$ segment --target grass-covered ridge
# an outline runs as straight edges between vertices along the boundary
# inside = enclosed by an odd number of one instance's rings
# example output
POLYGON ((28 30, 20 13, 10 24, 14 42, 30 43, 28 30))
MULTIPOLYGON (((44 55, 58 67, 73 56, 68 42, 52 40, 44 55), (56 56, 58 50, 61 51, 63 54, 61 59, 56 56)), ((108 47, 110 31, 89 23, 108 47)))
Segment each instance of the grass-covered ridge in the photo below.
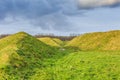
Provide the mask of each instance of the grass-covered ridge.
POLYGON ((47 37, 42 37, 44 38, 38 38, 38 39, 48 45, 53 46, 60 47, 62 43, 63 45, 63 43, 60 39, 47 37))
POLYGON ((77 47, 82 50, 120 50, 120 42, 119 44, 120 40, 120 30, 116 30, 114 31, 104 32, 100 32, 90 33, 84 34, 75 38, 69 42, 66 46, 77 47))
MULTIPOLYGON (((41 65, 43 60, 46 58, 53 57, 51 56, 55 55, 55 52, 57 52, 56 48, 49 46, 35 38, 28 34, 24 32, 20 32, 15 34, 0 40, 0 64, 1 62, 0 67, 0 71, 3 73, 4 72, 7 74, 3 76, 1 78, 4 80, 4 79, 8 79, 12 80, 17 79, 21 80, 22 79, 28 79, 28 76, 24 76, 27 75, 32 75, 34 73, 34 69, 37 68, 43 67, 41 65), (8 74, 11 76, 7 77, 6 75, 8 74)), ((0 75, 2 75, 1 72, 0 75)))

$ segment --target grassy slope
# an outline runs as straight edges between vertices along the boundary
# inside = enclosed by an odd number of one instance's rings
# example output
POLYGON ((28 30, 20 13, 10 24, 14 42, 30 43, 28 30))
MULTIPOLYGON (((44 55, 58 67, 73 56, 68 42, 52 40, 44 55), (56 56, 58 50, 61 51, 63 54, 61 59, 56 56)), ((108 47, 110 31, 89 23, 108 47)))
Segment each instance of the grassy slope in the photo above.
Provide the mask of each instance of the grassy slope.
POLYGON ((60 46, 62 43, 62 41, 56 38, 53 38, 45 37, 43 38, 38 38, 39 40, 51 46, 53 46, 60 47, 60 46))
POLYGON ((63 44, 63 41, 57 38, 52 38, 56 43, 60 45, 63 44))
MULTIPOLYGON (((10 80, 56 80, 102 80, 118 80, 120 79, 119 75, 120 71, 120 53, 116 51, 110 52, 111 51, 101 52, 96 51, 82 52, 84 51, 78 52, 72 52, 71 50, 67 50, 59 52, 54 48, 47 45, 31 36, 23 32, 22 32, 0 40, 0 60, 2 65, 0 69, 0 79, 3 80, 7 79, 10 80)), ((116 40, 114 41, 117 41, 117 39, 119 35, 119 31, 112 31, 112 33, 107 32, 108 40, 107 40, 106 40, 106 36, 102 33, 105 38, 105 44, 109 39, 111 35, 113 36, 115 36, 110 39, 110 44, 111 42, 111 40, 115 38, 116 40)), ((85 35, 89 38, 86 38, 90 40, 88 34, 85 35)), ((102 34, 100 33, 95 33, 94 37, 97 34, 102 34)), ((93 37, 93 35, 91 32, 91 37, 93 37)), ((90 39, 93 40, 97 40, 95 39, 90 39)), ((112 42, 112 43, 116 43, 117 42, 112 42)), ((76 43, 75 43, 76 45, 78 44, 76 43)))
POLYGON ((120 64, 119 58, 120 60, 120 53, 118 52, 96 52, 93 51, 89 52, 81 52, 71 53, 61 58, 54 62, 54 65, 53 63, 47 67, 40 70, 37 70, 37 72, 33 77, 32 75, 31 79, 40 80, 38 79, 45 80, 92 80, 90 79, 95 80, 119 80, 120 78, 120 66, 119 62, 120 64))
POLYGON ((115 31, 103 32, 89 33, 76 37, 77 38, 75 38, 66 45, 67 46, 78 47, 82 50, 120 50, 120 42, 119 44, 120 40, 120 31, 118 30, 119 31, 115 31))
POLYGON ((46 58, 52 57, 55 53, 56 52, 57 52, 55 48, 52 47, 47 45, 35 38, 30 35, 27 34, 23 32, 21 32, 13 35, 0 40, 0 69, 1 72, 0 75, 3 75, 2 73, 6 73, 6 75, 2 76, 0 76, 1 78, 4 77, 2 78, 7 78, 11 80, 18 79, 28 79, 29 76, 25 76, 28 75, 32 75, 34 73, 34 69, 37 68, 43 67, 42 66, 42 61, 46 58), (8 77, 6 77, 7 74, 11 75, 8 77))

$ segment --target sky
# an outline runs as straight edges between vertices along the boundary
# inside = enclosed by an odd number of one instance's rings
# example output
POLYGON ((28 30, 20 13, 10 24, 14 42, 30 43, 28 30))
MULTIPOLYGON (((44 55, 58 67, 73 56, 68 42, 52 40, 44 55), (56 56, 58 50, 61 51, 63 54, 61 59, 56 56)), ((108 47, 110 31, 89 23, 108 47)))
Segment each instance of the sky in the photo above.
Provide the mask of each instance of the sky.
POLYGON ((115 30, 119 30, 120 28, 120 0, 0 0, 0 34, 10 34, 15 33, 20 31, 24 31, 31 34, 46 33, 52 33, 56 35, 61 35, 78 34, 86 33, 91 32, 115 30))

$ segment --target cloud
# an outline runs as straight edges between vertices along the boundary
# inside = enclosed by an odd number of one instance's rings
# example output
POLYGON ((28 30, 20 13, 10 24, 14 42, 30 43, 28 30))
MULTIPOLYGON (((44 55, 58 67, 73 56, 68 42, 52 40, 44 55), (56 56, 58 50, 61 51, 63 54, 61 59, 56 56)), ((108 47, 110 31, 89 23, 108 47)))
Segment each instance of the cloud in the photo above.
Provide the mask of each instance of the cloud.
POLYGON ((46 15, 52 14, 53 13, 60 12, 60 11, 64 14, 70 14, 75 13, 76 9, 77 10, 75 2, 75 0, 51 0, 53 1, 49 0, 0 0, 0 13, 1 11, 0 16, 0 18, 3 18, 7 15, 22 16, 29 18, 33 18, 40 17, 46 15))
POLYGON ((120 5, 120 0, 78 0, 78 5, 80 9, 91 9, 99 7, 115 7, 120 5))
MULTIPOLYGON (((77 2, 78 0, 0 0, 0 33, 11 33, 21 31, 25 31, 31 33, 40 33, 47 32, 49 33, 54 32, 56 33, 61 32, 61 34, 63 34, 71 32, 76 32, 83 29, 85 27, 83 26, 88 26, 92 24, 90 23, 89 22, 93 19, 93 15, 90 19, 90 21, 87 21, 89 17, 88 17, 89 16, 83 13, 87 12, 82 10, 83 9, 90 9, 98 7, 108 6, 109 7, 113 7, 119 5, 119 0, 79 0, 79 9, 78 8, 77 2), (88 23, 90 24, 88 25, 82 25, 85 24, 88 23), (83 19, 87 17, 88 18, 84 20, 83 19)), ((93 23, 92 27, 94 25, 93 23)), ((89 15, 90 16, 93 14, 89 15)), ((86 28, 85 29, 86 31, 86 28)))
POLYGON ((68 16, 74 15, 80 13, 78 10, 77 6, 76 8, 75 0, 0 0, 0 26, 1 30, 7 28, 9 27, 7 26, 11 26, 12 31, 24 30, 28 29, 29 31, 34 30, 34 31, 38 29, 41 31, 41 30, 46 31, 44 30, 54 31, 52 30, 59 31, 64 31, 62 32, 69 30, 67 31, 71 31, 73 27, 70 27, 70 22, 69 24, 68 16), (22 26, 17 26, 20 25, 22 26), (3 26, 5 27, 2 27, 3 26))
POLYGON ((53 3, 51 0, 51 2, 47 0, 0 0, 0 12, 2 12, 1 15, 5 15, 3 17, 9 14, 10 15, 16 15, 14 16, 22 15, 22 16, 31 18, 41 16, 55 12, 59 10, 61 8, 55 4, 58 4, 58 2, 54 0, 53 3))

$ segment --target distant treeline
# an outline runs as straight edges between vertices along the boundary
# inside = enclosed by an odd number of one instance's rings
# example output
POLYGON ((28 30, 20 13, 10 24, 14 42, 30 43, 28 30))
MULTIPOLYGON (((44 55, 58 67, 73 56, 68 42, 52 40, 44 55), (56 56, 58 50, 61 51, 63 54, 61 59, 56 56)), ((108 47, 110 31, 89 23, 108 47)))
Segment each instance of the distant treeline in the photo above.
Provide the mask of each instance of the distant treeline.
POLYGON ((35 37, 40 38, 45 37, 56 38, 60 39, 64 41, 70 40, 77 36, 79 36, 79 34, 71 34, 68 36, 57 36, 53 34, 39 34, 35 35, 35 37))
MULTIPOLYGON (((33 37, 39 38, 48 37, 53 38, 57 38, 64 41, 71 40, 75 37, 81 35, 79 34, 71 34, 68 36, 57 36, 53 34, 37 34, 32 36, 35 36, 33 37)), ((0 37, 0 39, 11 35, 12 34, 1 34, 0 37)))
POLYGON ((12 34, 1 34, 0 37, 0 39, 8 36, 12 34))

